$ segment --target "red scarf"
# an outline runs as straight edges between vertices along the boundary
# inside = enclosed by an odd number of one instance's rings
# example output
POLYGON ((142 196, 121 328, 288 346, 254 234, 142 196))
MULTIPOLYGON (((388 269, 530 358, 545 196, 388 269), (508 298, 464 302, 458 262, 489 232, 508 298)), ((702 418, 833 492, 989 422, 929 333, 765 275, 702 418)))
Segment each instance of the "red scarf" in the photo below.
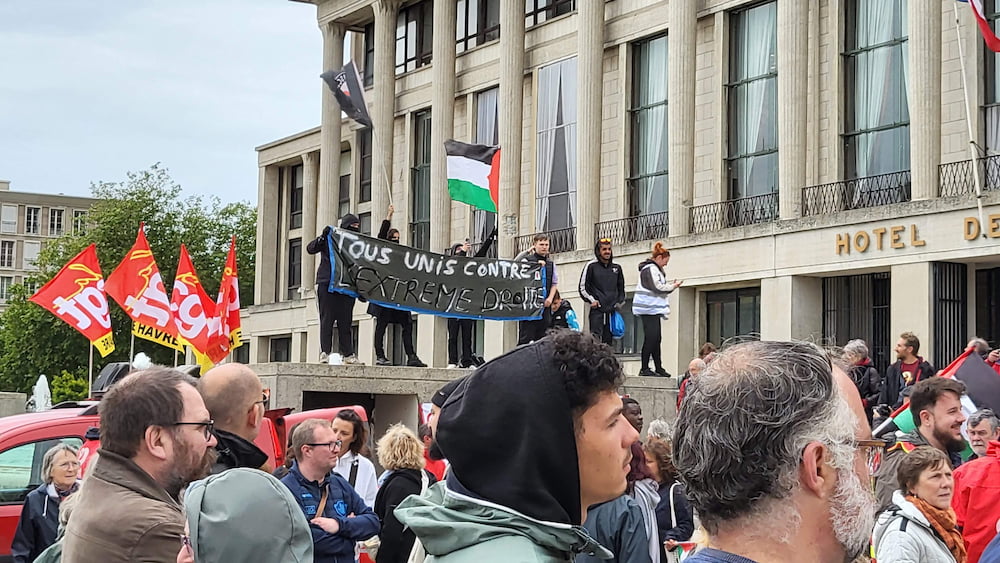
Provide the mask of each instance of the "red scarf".
POLYGON ((966 549, 962 535, 957 528, 955 511, 950 507, 945 510, 940 509, 931 505, 922 499, 911 494, 906 494, 905 498, 917 507, 928 520, 937 534, 945 543, 947 547, 954 557, 957 563, 966 563, 967 559, 966 549))

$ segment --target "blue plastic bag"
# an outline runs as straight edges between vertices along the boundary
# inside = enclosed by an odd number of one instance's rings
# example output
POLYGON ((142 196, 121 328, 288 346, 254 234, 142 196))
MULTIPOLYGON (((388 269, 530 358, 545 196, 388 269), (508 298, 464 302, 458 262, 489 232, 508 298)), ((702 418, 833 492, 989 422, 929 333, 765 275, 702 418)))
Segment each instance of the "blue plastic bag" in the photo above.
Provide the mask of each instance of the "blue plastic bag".
POLYGON ((610 320, 609 320, 611 336, 615 339, 621 339, 625 333, 625 323, 621 314, 617 311, 613 311, 610 315, 610 320))
POLYGON ((578 332, 582 330, 581 329, 579 322, 575 313, 571 308, 566 315, 566 320, 569 327, 571 329, 578 332))

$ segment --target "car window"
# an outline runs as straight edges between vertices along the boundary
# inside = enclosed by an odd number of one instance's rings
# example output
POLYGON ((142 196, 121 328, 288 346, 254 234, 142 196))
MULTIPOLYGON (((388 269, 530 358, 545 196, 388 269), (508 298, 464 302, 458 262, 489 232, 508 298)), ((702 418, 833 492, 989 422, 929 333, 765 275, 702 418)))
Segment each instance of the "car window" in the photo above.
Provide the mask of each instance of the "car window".
POLYGON ((23 503, 26 495, 39 486, 44 481, 40 471, 45 452, 59 443, 65 443, 79 449, 83 441, 77 437, 65 437, 45 440, 23 444, 0 452, 0 504, 16 504, 23 503))

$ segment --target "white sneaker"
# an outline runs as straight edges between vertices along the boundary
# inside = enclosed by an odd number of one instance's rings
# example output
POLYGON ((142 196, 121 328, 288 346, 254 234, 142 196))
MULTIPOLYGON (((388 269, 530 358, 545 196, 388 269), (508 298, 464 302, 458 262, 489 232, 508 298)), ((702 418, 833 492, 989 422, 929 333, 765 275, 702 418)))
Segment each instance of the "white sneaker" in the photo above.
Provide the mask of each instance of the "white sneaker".
POLYGON ((447 363, 446 369, 456 369, 458 365, 450 363, 448 365, 447 363))
POLYGON ((352 354, 344 359, 343 362, 346 365, 366 365, 359 360, 355 354, 352 354))
POLYGON ((321 351, 319 357, 319 362, 323 364, 329 363, 328 362, 329 355, 326 353, 321 351))

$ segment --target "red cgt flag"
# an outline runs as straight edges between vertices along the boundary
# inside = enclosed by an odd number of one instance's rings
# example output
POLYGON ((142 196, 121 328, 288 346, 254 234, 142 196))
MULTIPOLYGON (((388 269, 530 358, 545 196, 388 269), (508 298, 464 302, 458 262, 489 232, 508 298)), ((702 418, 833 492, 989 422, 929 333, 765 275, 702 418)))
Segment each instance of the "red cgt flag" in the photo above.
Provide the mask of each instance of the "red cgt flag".
POLYGON ((144 233, 144 225, 141 223, 135 243, 122 261, 106 280, 106 293, 113 298, 138 325, 148 328, 148 331, 133 332, 137 335, 169 346, 176 340, 178 333, 172 317, 170 306, 162 279, 144 233))
POLYGON ((218 299, 216 304, 220 321, 221 334, 226 340, 229 349, 235 349, 242 345, 241 334, 240 303, 236 254, 236 239, 234 234, 232 238, 220 286, 218 299))
POLYGON ((203 289, 185 246, 182 244, 170 306, 173 311, 175 323, 180 336, 197 352, 207 357, 214 363, 221 361, 228 353, 228 340, 224 341, 217 337, 219 330, 219 319, 216 313, 216 305, 203 289))
POLYGON ((114 351, 114 345, 109 308, 105 291, 105 283, 100 268, 95 245, 91 244, 63 267, 57 275, 34 294, 29 300, 48 310, 80 332, 96 347, 103 357, 114 351))

